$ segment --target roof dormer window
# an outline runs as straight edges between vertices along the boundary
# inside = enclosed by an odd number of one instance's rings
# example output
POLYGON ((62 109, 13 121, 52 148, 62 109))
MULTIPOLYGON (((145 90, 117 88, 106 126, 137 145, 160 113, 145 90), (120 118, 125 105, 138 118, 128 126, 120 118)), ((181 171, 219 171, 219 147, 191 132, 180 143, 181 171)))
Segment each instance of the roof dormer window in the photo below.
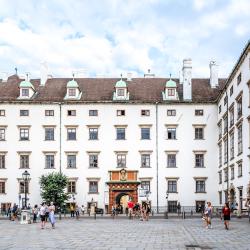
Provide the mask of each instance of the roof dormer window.
POLYGON ((162 92, 163 100, 176 100, 180 99, 178 97, 177 86, 176 82, 171 79, 171 75, 170 78, 166 83, 165 86, 165 90, 166 91, 162 92))
POLYGON ((79 100, 81 98, 82 92, 80 91, 78 83, 74 80, 74 77, 72 80, 67 83, 67 90, 66 95, 64 99, 72 100, 76 99, 79 100))
POLYGON ((22 97, 29 97, 29 89, 22 89, 21 94, 22 92, 22 97))
POLYGON ((122 80, 122 77, 120 80, 116 82, 115 88, 115 92, 113 94, 113 100, 120 101, 124 101, 129 100, 129 94, 127 84, 126 82, 122 80))
POLYGON ((19 85, 20 92, 19 95, 18 99, 29 99, 33 97, 35 93, 35 89, 32 83, 27 79, 27 80, 22 81, 19 85))

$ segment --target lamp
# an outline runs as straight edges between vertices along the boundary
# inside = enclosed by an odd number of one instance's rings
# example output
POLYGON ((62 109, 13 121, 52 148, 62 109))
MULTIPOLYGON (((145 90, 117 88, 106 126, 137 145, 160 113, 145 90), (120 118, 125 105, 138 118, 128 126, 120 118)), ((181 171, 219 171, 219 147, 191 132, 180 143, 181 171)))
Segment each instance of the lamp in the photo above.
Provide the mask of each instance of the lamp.
POLYGON ((24 186, 25 200, 25 204, 24 209, 27 209, 27 183, 29 179, 30 175, 27 170, 25 170, 22 175, 22 178, 24 182, 24 186))

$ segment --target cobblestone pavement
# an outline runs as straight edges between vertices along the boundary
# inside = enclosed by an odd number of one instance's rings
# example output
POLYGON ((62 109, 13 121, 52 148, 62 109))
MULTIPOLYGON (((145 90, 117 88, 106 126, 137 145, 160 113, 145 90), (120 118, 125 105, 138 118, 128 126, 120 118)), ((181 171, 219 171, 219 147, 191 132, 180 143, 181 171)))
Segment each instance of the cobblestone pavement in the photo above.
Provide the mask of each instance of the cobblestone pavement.
POLYGON ((57 222, 56 229, 52 230, 48 223, 45 230, 40 230, 40 224, 22 225, 17 222, 13 222, 5 220, 0 221, 0 226, 1 230, 0 237, 0 249, 11 249, 28 250, 33 249, 37 250, 46 249, 109 249, 116 250, 161 249, 236 249, 250 249, 250 223, 245 219, 233 219, 231 223, 231 229, 228 231, 224 230, 223 223, 218 219, 213 219, 213 229, 205 229, 201 219, 188 219, 184 220, 178 219, 171 219, 167 220, 161 219, 153 219, 147 222, 143 221, 123 219, 119 219, 112 220, 111 218, 101 219, 86 218, 78 220, 74 219, 65 219, 57 222), (194 245, 189 247, 186 245, 194 245))

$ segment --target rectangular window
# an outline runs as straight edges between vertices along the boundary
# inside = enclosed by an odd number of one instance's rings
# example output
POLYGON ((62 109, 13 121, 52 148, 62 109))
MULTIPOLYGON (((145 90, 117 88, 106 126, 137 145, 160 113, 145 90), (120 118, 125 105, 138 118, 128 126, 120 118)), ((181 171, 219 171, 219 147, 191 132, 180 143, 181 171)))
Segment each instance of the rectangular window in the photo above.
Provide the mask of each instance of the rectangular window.
POLYGON ((0 169, 5 169, 5 155, 1 154, 3 155, 0 155, 0 169))
POLYGON ((229 112, 230 120, 230 126, 231 128, 234 124, 234 107, 232 107, 229 112))
POLYGON ((237 101, 237 119, 241 118, 242 114, 242 95, 237 101))
POLYGON ((241 72, 237 77, 237 84, 239 85, 241 81, 241 72))
POLYGON ((204 128, 198 127, 196 127, 195 130, 195 139, 198 140, 204 139, 204 128))
POLYGON ((231 86, 230 89, 230 96, 232 96, 233 92, 233 86, 231 86))
POLYGON ((227 115, 223 118, 224 124, 224 134, 227 133, 228 129, 228 116, 227 115))
POLYGON ((98 128, 89 128, 89 140, 98 140, 98 128))
POLYGON ((144 140, 150 140, 150 128, 141 128, 141 139, 144 140))
POLYGON ((222 145, 220 142, 219 147, 219 167, 223 166, 222 165, 222 145))
POLYGON ((140 183, 142 189, 150 192, 150 181, 141 181, 141 185, 140 183))
POLYGON ((141 116, 150 116, 150 110, 141 110, 141 116))
POLYGON ((67 131, 67 140, 76 140, 76 128, 68 128, 67 131))
POLYGON ((195 110, 195 116, 203 116, 203 112, 204 114, 203 110, 199 109, 195 110))
POLYGON ((20 128, 20 139, 21 141, 25 141, 29 140, 29 129, 27 128, 20 128))
POLYGON ((29 168, 29 155, 20 155, 20 168, 29 168))
POLYGON ((67 192, 70 193, 76 193, 76 181, 69 181, 67 185, 67 192))
POLYGON ((222 191, 219 191, 219 203, 221 206, 222 202, 222 191))
POLYGON ((205 189, 205 180, 196 180, 196 193, 202 193, 206 192, 205 189))
POLYGON ((26 189, 26 193, 29 193, 29 182, 20 181, 19 184, 19 192, 20 194, 24 194, 25 193, 25 189, 26 189))
POLYGON ((20 110, 20 116, 29 116, 29 110, 20 110))
POLYGON ((231 133, 230 136, 230 159, 232 160, 234 157, 234 133, 231 133))
POLYGON ((67 168, 76 168, 76 155, 72 154, 68 154, 70 155, 67 155, 67 168))
POLYGON ((200 168, 204 168, 204 154, 195 154, 195 167, 200 168))
POLYGON ((98 110, 89 110, 89 116, 98 116, 98 110))
POLYGON ((4 181, 0 181, 0 194, 5 194, 5 182, 4 181))
POLYGON ((224 164, 227 163, 228 159, 228 144, 227 140, 228 139, 224 140, 224 164))
POLYGON ((90 154, 89 157, 89 168, 98 168, 98 154, 90 154))
POLYGON ((0 110, 0 116, 5 116, 5 110, 0 110))
POLYGON ((70 116, 76 116, 76 110, 67 110, 67 115, 70 116))
POLYGON ((222 137, 222 124, 221 121, 218 125, 219 135, 219 139, 223 138, 222 137))
POLYGON ((221 112, 221 106, 220 104, 218 109, 219 115, 221 112))
POLYGON ((149 169, 150 165, 150 154, 142 154, 141 157, 141 167, 143 168, 147 168, 148 167, 149 169))
POLYGON ((54 155, 45 155, 45 168, 50 168, 48 169, 55 168, 55 161, 54 157, 55 159, 54 155))
POLYGON ((176 110, 172 109, 168 109, 170 110, 167 110, 167 116, 176 116, 176 110))
POLYGON ((224 107, 226 105, 228 101, 228 97, 226 95, 224 98, 224 107))
POLYGON ((126 168, 126 154, 117 154, 117 167, 120 168, 126 168))
POLYGON ((116 139, 119 140, 125 140, 125 128, 116 128, 116 136, 117 134, 116 139))
POLYGON ((242 163, 239 163, 238 166, 238 177, 242 177, 242 163))
POLYGON ((222 182, 222 171, 217 172, 219 173, 219 184, 223 183, 222 182))
POLYGON ((22 96, 25 97, 29 97, 29 89, 24 89, 23 87, 22 92, 22 96))
POLYGON ((176 139, 176 128, 167 128, 167 139, 172 140, 176 139))
POLYGON ((177 181, 175 180, 168 180, 168 192, 171 193, 176 193, 177 191, 177 181))
POLYGON ((242 124, 238 126, 238 155, 242 153, 243 152, 243 148, 242 135, 242 124))
POLYGON ((120 96, 124 96, 125 94, 125 90, 123 89, 117 89, 117 95, 120 96))
POLYGON ((72 97, 76 96, 76 89, 74 88, 69 88, 68 91, 70 97, 72 97))
POLYGON ((224 182, 227 182, 228 180, 228 169, 226 169, 228 168, 224 169, 224 182))
POLYGON ((170 153, 168 154, 167 155, 167 167, 170 168, 176 168, 176 154, 172 154, 170 153))
POLYGON ((231 180, 235 179, 234 178, 234 167, 231 167, 231 180))
POLYGON ((175 89, 173 88, 169 88, 167 89, 168 91, 168 96, 175 96, 175 89))
POLYGON ((0 141, 5 141, 5 128, 0 128, 0 141))
POLYGON ((125 110, 117 110, 117 116, 125 116, 125 110))
POLYGON ((89 193, 98 193, 98 181, 89 181, 89 193))
POLYGON ((54 128, 45 128, 45 140, 48 141, 54 140, 54 128))
POLYGON ((54 110, 45 110, 45 116, 54 116, 54 110))

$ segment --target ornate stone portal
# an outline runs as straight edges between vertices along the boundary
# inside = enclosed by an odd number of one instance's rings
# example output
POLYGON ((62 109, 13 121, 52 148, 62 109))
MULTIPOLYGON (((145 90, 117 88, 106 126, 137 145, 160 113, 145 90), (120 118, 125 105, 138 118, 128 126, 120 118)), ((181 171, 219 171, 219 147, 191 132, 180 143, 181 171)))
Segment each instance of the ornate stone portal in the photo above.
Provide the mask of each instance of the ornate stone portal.
POLYGON ((113 204, 118 204, 122 196, 128 195, 130 199, 134 202, 138 202, 138 186, 141 182, 137 181, 137 177, 138 171, 121 169, 122 170, 119 170, 109 171, 110 180, 107 183, 109 187, 109 210, 110 212, 113 204))

